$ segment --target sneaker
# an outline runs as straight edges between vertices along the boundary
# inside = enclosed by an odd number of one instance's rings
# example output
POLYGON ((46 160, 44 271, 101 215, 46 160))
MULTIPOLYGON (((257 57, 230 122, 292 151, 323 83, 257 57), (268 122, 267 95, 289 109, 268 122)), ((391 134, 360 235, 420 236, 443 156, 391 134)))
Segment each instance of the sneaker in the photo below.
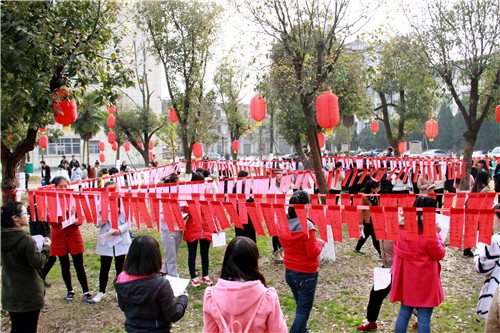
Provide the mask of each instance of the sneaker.
POLYGON ((360 254, 364 255, 365 253, 361 250, 356 250, 355 248, 354 252, 360 254))
POLYGON ((74 298, 75 294, 73 291, 69 291, 71 292, 68 292, 66 298, 65 296, 65 301, 68 302, 72 302, 74 298))
POLYGON ((200 282, 198 277, 194 277, 196 278, 191 279, 191 285, 194 287, 200 287, 200 282))
POLYGON ((210 279, 208 275, 203 277, 202 276, 202 281, 207 285, 209 286, 213 284, 212 280, 210 279))
POLYGON ((278 264, 282 264, 284 261, 282 255, 281 257, 281 253, 279 249, 273 252, 274 258, 274 263, 278 264))
POLYGON ((417 328, 418 328, 418 322, 415 322, 412 326, 412 327, 417 328))
POLYGON ((88 292, 86 293, 84 293, 83 298, 83 302, 87 303, 88 304, 92 304, 94 303, 94 299, 93 301, 91 294, 88 292))
POLYGON ((93 298, 93 301, 96 303, 98 303, 104 298, 105 294, 106 293, 100 292, 93 298))
POLYGON ((371 322, 367 320, 364 324, 357 327, 358 330, 362 331, 366 331, 373 330, 378 328, 378 326, 376 322, 371 322))
POLYGON ((44 279, 44 284, 45 288, 50 288, 52 285, 53 284, 46 282, 44 279))

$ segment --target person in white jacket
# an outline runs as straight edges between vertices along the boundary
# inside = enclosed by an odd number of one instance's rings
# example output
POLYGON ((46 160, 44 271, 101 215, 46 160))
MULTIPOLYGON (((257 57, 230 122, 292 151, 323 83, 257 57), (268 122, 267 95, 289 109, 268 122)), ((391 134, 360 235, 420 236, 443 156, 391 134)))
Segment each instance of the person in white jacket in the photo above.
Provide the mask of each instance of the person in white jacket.
MULTIPOLYGON (((99 276, 99 293, 93 298, 94 302, 99 302, 104 298, 110 270, 112 259, 115 258, 115 263, 116 277, 121 273, 125 258, 131 244, 131 240, 129 232, 129 227, 124 210, 119 208, 118 217, 118 229, 112 229, 110 214, 105 222, 102 221, 100 210, 98 207, 98 219, 96 227, 100 228, 97 241, 96 252, 100 256, 101 266, 99 276)), ((104 187, 108 190, 112 187, 116 188, 116 183, 109 181, 104 184, 104 187)))
MULTIPOLYGON (((487 318, 492 299, 499 284, 500 278, 500 233, 497 233, 492 236, 491 245, 488 245, 480 242, 474 254, 474 263, 476 271, 480 274, 484 276, 484 283, 480 293, 479 300, 477 306, 477 314, 485 319, 487 318)), ((496 211, 494 219, 497 226, 500 226, 500 212, 496 211)), ((500 204, 497 204, 493 209, 500 210, 500 204)))

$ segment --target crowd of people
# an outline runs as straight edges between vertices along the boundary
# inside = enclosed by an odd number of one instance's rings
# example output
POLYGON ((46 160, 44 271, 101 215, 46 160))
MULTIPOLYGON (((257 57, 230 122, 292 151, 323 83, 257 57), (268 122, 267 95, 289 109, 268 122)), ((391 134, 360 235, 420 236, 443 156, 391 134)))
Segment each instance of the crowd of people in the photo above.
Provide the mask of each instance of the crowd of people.
MULTIPOLYGON (((186 311, 189 296, 186 290, 176 297, 165 275, 179 277, 177 268, 178 252, 182 239, 187 243, 190 284, 193 289, 206 285, 203 307, 204 332, 287 332, 288 328, 280 306, 279 297, 275 289, 267 285, 266 279, 259 270, 259 252, 255 228, 249 214, 243 224, 235 229, 235 237, 227 245, 219 277, 215 284, 209 276, 209 253, 213 231, 201 209, 180 205, 185 230, 175 222, 172 229, 163 219, 164 214, 160 213, 160 227, 164 258, 159 243, 154 237, 143 235, 131 238, 127 219, 123 207, 118 206, 118 228, 112 226, 109 215, 105 218, 98 207, 96 251, 100 257, 99 292, 94 297, 90 294, 83 259, 84 243, 75 214, 76 206, 70 203, 56 221, 50 219, 51 233, 37 243, 23 228, 29 224, 28 210, 20 201, 2 206, 2 307, 9 312, 13 331, 36 332, 38 317, 44 303, 44 289, 51 286, 45 279, 59 257, 62 278, 67 290, 65 301, 72 302, 75 297, 70 270, 70 253, 81 289, 83 302, 90 304, 105 300, 111 265, 114 258, 116 276, 113 281, 120 309, 126 314, 125 329, 129 332, 151 331, 169 332, 172 323, 181 319, 186 311), (196 259, 199 244, 201 261, 201 277, 196 272, 196 259)), ((390 294, 390 302, 400 302, 400 310, 395 325, 395 332, 406 332, 411 315, 416 312, 418 332, 430 332, 433 309, 440 305, 444 297, 441 281, 441 262, 446 252, 437 224, 435 241, 423 237, 423 213, 417 210, 418 235, 415 239, 407 237, 403 219, 400 220, 400 241, 377 240, 375 234, 369 210, 362 210, 359 222, 361 236, 354 250, 357 254, 364 254, 362 248, 369 236, 385 268, 391 269, 391 283, 384 288, 370 291, 365 323, 357 328, 362 331, 377 329, 377 320, 383 300, 390 294)), ((308 219, 306 225, 302 224, 293 205, 311 205, 311 196, 306 190, 297 189, 289 191, 287 216, 289 229, 283 231, 277 222, 278 236, 273 236, 273 253, 276 264, 284 264, 285 270, 284 278, 296 303, 295 316, 289 332, 308 332, 307 325, 313 307, 319 275, 319 257, 326 242, 318 238, 314 220, 308 219)), ((341 165, 337 164, 340 174, 336 181, 331 184, 330 193, 364 193, 362 206, 379 206, 379 193, 419 193, 413 206, 417 208, 442 206, 442 202, 434 194, 455 190, 454 186, 446 188, 447 177, 419 176, 415 187, 411 181, 400 183, 402 177, 377 181, 368 177, 360 184, 355 179, 349 187, 339 186, 346 174, 341 165)), ((477 314, 487 319, 486 329, 492 331, 499 328, 500 294, 497 287, 500 279, 500 233, 493 235, 491 245, 479 244, 474 255, 474 264, 478 272, 486 277, 479 301, 477 314)), ((99 169, 99 163, 89 169, 73 157, 71 162, 61 161, 57 174, 51 177, 50 168, 42 161, 42 184, 53 183, 57 189, 67 189, 74 174, 81 178, 83 169, 88 177, 99 175, 104 178, 99 185, 109 192, 117 191, 116 184, 105 176, 128 170, 125 161, 120 168, 99 169), (64 164, 70 165, 71 176, 64 164)), ((227 179, 215 177, 209 169, 199 169, 190 176, 190 181, 214 180, 209 192, 218 193, 218 186, 224 186, 226 193, 245 193, 245 181, 240 187, 228 188, 227 179)), ((480 162, 472 180, 472 192, 488 192, 491 174, 480 162)), ((162 181, 166 183, 179 183, 179 175, 174 173, 162 181)), ((278 192, 282 171, 275 171, 278 192)), ((237 177, 250 177, 247 171, 241 170, 237 177)), ((500 225, 500 212, 496 212, 495 221, 500 225)), ((500 177, 498 166, 492 175, 500 177)), ((495 177, 495 191, 500 192, 497 182, 495 177)), ((254 202, 251 193, 246 202, 254 202)))

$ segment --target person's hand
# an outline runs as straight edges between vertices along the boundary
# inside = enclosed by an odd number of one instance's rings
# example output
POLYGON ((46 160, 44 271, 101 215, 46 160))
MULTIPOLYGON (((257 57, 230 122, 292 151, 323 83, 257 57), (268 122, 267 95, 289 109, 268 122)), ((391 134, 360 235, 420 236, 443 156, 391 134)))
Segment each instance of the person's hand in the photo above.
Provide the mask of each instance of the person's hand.
POLYGON ((113 236, 117 236, 121 234, 120 230, 114 229, 112 229, 112 231, 111 235, 113 236))
POLYGON ((51 239, 47 237, 45 237, 43 245, 51 246, 51 239))
POLYGON ((436 224, 436 229, 437 233, 440 233, 441 232, 441 228, 439 223, 436 224))
POLYGON ((323 239, 320 239, 320 241, 323 247, 326 243, 323 239))
POLYGON ((181 296, 185 296, 189 298, 189 296, 187 290, 184 290, 183 292, 178 295, 181 296))

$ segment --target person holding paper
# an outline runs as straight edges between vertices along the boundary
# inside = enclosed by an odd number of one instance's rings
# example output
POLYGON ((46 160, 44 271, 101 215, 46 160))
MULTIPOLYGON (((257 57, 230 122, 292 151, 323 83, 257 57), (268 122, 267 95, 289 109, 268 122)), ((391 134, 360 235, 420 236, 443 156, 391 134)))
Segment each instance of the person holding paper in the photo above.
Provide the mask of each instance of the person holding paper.
MULTIPOLYGON (((356 245, 355 252, 365 254, 360 250, 370 235, 372 238, 372 242, 374 247, 380 256, 381 255, 380 246, 376 238, 370 214, 370 210, 362 210, 360 216, 360 222, 359 222, 362 233, 361 237, 356 245)), ((380 183, 373 180, 374 179, 369 179, 361 192, 369 195, 364 195, 362 199, 362 206, 379 206, 380 202, 380 198, 378 195, 381 189, 380 183)))
MULTIPOLYGON (((235 236, 242 236, 247 237, 251 239, 255 242, 257 241, 256 235, 256 231, 254 227, 253 222, 248 214, 248 223, 242 223, 243 228, 239 228, 235 227, 235 236)), ((249 173, 245 170, 240 170, 238 173, 237 178, 244 178, 249 176, 249 173)), ((243 179, 241 189, 241 193, 245 193, 245 179, 243 179)), ((233 193, 239 193, 237 190, 238 186, 236 181, 233 188, 233 193)), ((254 202, 254 197, 249 196, 246 202, 254 202)))
MULTIPOLYGON (((440 260, 445 257, 445 248, 438 229, 436 225, 436 240, 429 240, 424 237, 424 224, 422 211, 417 211, 417 217, 418 231, 417 240, 407 240, 405 226, 400 226, 400 240, 394 241, 394 248, 392 286, 390 302, 402 302, 395 326, 395 333, 402 333, 407 331, 408 323, 414 308, 418 309, 418 332, 431 332, 431 320, 433 309, 441 304, 444 298, 440 274, 441 270, 440 260)), ((427 195, 417 196, 413 207, 429 207, 436 208, 437 200, 427 195)))
POLYGON ((2 207, 1 212, 1 252, 2 274, 1 302, 3 310, 9 312, 13 332, 37 332, 37 327, 39 314, 44 305, 44 298, 45 290, 43 280, 38 272, 49 259, 51 240, 48 238, 44 238, 42 250, 38 250, 36 242, 23 228, 29 225, 28 211, 22 202, 11 202, 2 207))
POLYGON ((422 194, 434 193, 434 189, 436 186, 434 180, 434 179, 431 174, 425 174, 425 178, 422 173, 420 174, 417 181, 417 186, 421 195, 422 194))
MULTIPOLYGON (((52 245, 51 256, 58 256, 61 267, 61 273, 67 289, 67 294, 65 298, 65 302, 72 302, 75 295, 72 285, 70 269, 70 262, 68 252, 72 256, 74 268, 83 291, 83 301, 88 304, 93 304, 94 302, 89 291, 87 279, 83 263, 84 242, 78 225, 80 225, 74 216, 76 210, 75 206, 71 205, 71 211, 67 211, 63 212, 63 216, 59 216, 56 222, 48 222, 52 227, 51 235, 52 245)), ((68 189, 69 183, 67 179, 63 177, 57 177, 52 181, 55 185, 56 189, 68 189)))
POLYGON ((235 237, 228 245, 224 256, 220 278, 215 286, 207 288, 205 292, 203 306, 203 332, 228 332, 240 327, 247 332, 287 332, 286 321, 280 307, 279 298, 274 288, 268 288, 264 277, 259 271, 258 265, 259 253, 256 243, 246 237, 235 237))
MULTIPOLYGON (((313 305, 318 277, 319 257, 325 243, 323 240, 316 238, 316 230, 314 224, 309 220, 305 221, 307 230, 303 230, 302 224, 293 206, 288 207, 288 218, 289 233, 279 227, 279 233, 280 241, 284 248, 285 278, 294 296, 296 303, 296 315, 290 331, 292 333, 301 332, 307 332, 307 324, 313 305)), ((290 205, 308 205, 312 202, 309 195, 306 191, 300 190, 294 193, 290 200, 290 205)))
MULTIPOLYGON (((480 242, 474 254, 474 263, 476 271, 480 274, 484 276, 484 282, 479 296, 479 300, 477 306, 477 314, 485 319, 488 317, 488 313, 493 296, 499 284, 500 278, 500 233, 495 233, 491 239, 491 246, 480 242)), ((496 211, 494 215, 495 224, 500 227, 500 211, 496 211)), ((500 204, 498 204, 492 209, 500 210, 500 204)))
MULTIPOLYGON (((118 208, 118 229, 113 229, 111 224, 110 217, 111 211, 109 214, 107 220, 103 223, 100 208, 97 209, 98 213, 98 218, 96 226, 99 230, 99 234, 97 240, 96 252, 100 257, 101 266, 99 276, 99 293, 93 298, 94 302, 100 302, 105 296, 111 263, 114 256, 115 262, 115 268, 117 277, 121 273, 126 254, 127 254, 131 243, 131 239, 128 230, 129 223, 127 221, 125 213, 121 207, 118 208)), ((104 186, 108 192, 112 189, 116 192, 116 183, 112 181, 108 181, 104 186)))
POLYGON ((124 312, 126 318, 124 326, 127 332, 170 332, 172 322, 176 322, 184 316, 188 301, 188 295, 185 291, 176 298, 168 280, 159 274, 162 264, 162 258, 159 243, 154 237, 147 235, 140 235, 135 238, 131 245, 124 264, 123 270, 114 281, 119 308, 124 312))

